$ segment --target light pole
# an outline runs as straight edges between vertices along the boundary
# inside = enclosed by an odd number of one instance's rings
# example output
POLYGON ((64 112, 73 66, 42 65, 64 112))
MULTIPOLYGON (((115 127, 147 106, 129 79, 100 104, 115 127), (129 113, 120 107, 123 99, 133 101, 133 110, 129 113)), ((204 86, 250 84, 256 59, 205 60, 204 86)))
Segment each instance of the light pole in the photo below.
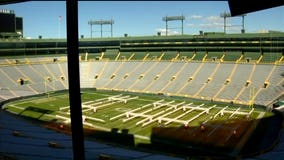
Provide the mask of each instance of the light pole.
POLYGON ((97 20, 93 21, 93 20, 88 21, 88 23, 91 27, 91 32, 90 30, 91 34, 91 39, 92 37, 92 33, 93 31, 92 26, 95 25, 100 25, 100 34, 102 39, 103 33, 103 25, 111 25, 111 32, 110 30, 111 34, 111 38, 113 35, 113 28, 114 20, 110 19, 112 20, 97 20))
POLYGON ((226 19, 227 17, 231 17, 231 14, 228 12, 224 12, 220 14, 220 17, 224 18, 224 32, 226 35, 226 26, 227 28, 226 23, 226 19))
POLYGON ((183 22, 185 19, 186 18, 182 15, 183 16, 167 16, 162 18, 162 20, 166 22, 166 37, 168 34, 168 21, 175 21, 180 20, 181 22, 181 35, 183 35, 183 22))
POLYGON ((61 36, 61 28, 62 16, 59 16, 58 21, 58 37, 60 40, 61 36))

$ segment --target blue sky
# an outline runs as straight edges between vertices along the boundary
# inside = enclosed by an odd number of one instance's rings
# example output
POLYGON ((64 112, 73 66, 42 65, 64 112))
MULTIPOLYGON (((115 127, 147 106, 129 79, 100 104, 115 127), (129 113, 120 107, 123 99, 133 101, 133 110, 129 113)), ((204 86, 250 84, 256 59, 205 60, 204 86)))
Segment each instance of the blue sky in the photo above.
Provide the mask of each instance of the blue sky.
MULTIPOLYGON (((204 2, 192 1, 148 1, 146 2, 140 1, 82 1, 79 4, 79 35, 84 35, 84 37, 91 37, 91 32, 90 25, 88 25, 88 20, 114 20, 113 33, 113 37, 121 37, 126 33, 130 36, 146 36, 157 35, 157 31, 165 34, 166 23, 161 19, 166 16, 185 16, 184 27, 184 34, 199 34, 200 29, 204 32, 223 32, 223 18, 220 18, 220 13, 229 12, 229 7, 227 2, 223 1, 212 2, 208 1, 204 2)), ((24 37, 36 38, 40 35, 44 38, 66 38, 66 10, 64 1, 32 1, 15 4, 0 5, 0 9, 10 9, 15 11, 16 16, 23 17, 24 25, 24 37), (59 21, 59 16, 62 16, 62 21, 59 21)), ((246 32, 254 33, 257 32, 264 32, 270 30, 284 31, 284 6, 272 8, 247 14, 245 18, 245 26, 246 32)), ((241 17, 233 17, 227 19, 227 33, 240 33, 241 17)), ((169 30, 169 34, 181 34, 181 21, 168 21, 169 30)), ((111 25, 103 25, 103 37, 110 37, 111 25)), ((94 24, 92 33, 93 37, 100 37, 100 26, 94 24)))

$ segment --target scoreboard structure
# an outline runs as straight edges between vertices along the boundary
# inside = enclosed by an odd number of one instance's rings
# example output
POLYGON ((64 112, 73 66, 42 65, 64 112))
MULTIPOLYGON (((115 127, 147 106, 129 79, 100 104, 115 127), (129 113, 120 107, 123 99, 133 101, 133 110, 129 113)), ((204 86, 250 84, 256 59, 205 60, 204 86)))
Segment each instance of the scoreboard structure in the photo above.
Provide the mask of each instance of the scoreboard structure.
POLYGON ((23 18, 21 17, 16 17, 16 16, 13 10, 10 10, 0 9, 0 23, 1 21, 0 30, 0 38, 19 38, 23 37, 23 18))

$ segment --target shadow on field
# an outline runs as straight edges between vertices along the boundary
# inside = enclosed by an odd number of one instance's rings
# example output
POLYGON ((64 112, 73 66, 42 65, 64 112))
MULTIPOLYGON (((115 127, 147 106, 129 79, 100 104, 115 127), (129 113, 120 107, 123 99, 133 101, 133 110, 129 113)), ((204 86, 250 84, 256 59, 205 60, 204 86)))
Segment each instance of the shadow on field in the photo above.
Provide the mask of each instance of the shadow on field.
POLYGON ((283 118, 281 113, 275 112, 275 115, 265 118, 253 120, 238 120, 226 123, 217 121, 206 124, 201 124, 200 126, 192 127, 187 127, 183 126, 179 127, 158 127, 152 128, 151 141, 151 145, 143 144, 137 145, 141 147, 162 152, 175 154, 177 155, 192 156, 201 158, 207 157, 221 159, 250 157, 265 153, 273 149, 277 144, 279 142, 280 132, 282 128, 283 118))
MULTIPOLYGON (((128 129, 119 130, 118 128, 112 128, 111 131, 105 131, 89 128, 84 128, 85 137, 96 141, 100 141, 116 145, 134 148, 151 152, 157 152, 161 153, 202 158, 215 158, 219 159, 252 157, 253 156, 259 155, 272 150, 277 144, 279 142, 280 132, 282 128, 283 118, 282 114, 276 111, 275 110, 273 115, 269 117, 258 119, 228 119, 225 121, 212 121, 192 127, 182 125, 178 127, 156 127, 152 128, 151 137, 150 136, 151 143, 149 144, 140 143, 135 145, 135 138, 133 134, 129 133, 128 129)), ((54 120, 44 124, 44 127, 66 134, 71 134, 71 130, 69 125, 58 123, 54 120)), ((47 111, 45 110, 36 110, 44 115, 47 111)), ((34 111, 34 107, 29 107, 26 109, 34 111)))

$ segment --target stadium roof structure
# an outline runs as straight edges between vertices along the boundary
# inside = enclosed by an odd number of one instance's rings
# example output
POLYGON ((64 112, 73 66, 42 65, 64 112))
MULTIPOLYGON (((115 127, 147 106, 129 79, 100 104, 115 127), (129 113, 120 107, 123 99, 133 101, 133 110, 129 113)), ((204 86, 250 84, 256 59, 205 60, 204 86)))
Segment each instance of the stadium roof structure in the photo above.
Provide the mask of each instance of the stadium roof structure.
POLYGON ((268 0, 260 1, 256 3, 255 2, 254 0, 227 0, 228 2, 231 14, 231 16, 238 16, 244 14, 261 10, 267 9, 284 5, 284 1, 278 0, 268 0))

